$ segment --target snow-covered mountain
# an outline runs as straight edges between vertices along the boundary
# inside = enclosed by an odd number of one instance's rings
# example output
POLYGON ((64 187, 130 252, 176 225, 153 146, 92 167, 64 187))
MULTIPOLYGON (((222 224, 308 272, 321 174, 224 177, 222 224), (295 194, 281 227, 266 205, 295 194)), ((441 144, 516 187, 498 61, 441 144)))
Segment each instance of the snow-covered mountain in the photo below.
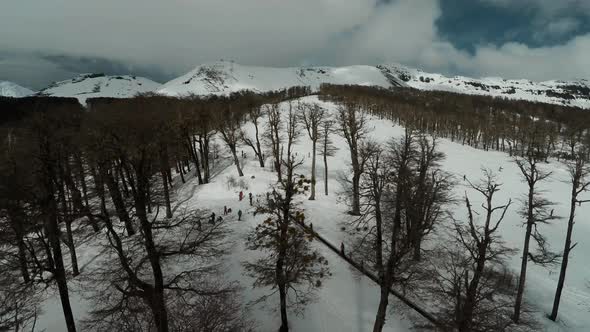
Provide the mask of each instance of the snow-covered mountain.
POLYGON ((590 108, 590 81, 585 79, 572 81, 563 81, 555 80, 539 82, 524 79, 514 80, 508 80, 496 77, 489 77, 478 79, 460 76, 448 77, 439 74, 427 73, 417 69, 410 68, 397 64, 389 64, 377 66, 385 76, 390 78, 396 82, 403 81, 407 86, 422 90, 446 91, 466 94, 494 96, 520 100, 536 101, 546 103, 590 108))
POLYGON ((100 97, 107 97, 122 98, 131 97, 139 93, 155 91, 161 85, 149 79, 141 77, 124 75, 120 76, 107 76, 103 74, 82 74, 77 77, 72 79, 53 83, 48 87, 40 91, 38 95, 62 97, 75 97, 84 105, 87 98, 100 97))
POLYGON ((410 87, 422 90, 435 90, 477 95, 484 95, 556 104, 590 108, 590 84, 589 80, 535 82, 528 80, 507 80, 500 78, 485 78, 477 79, 459 76, 451 77, 430 73, 396 64, 389 64, 373 66, 323 67, 299 67, 281 68, 246 66, 226 61, 204 64, 185 74, 162 85, 157 92, 167 95, 178 96, 190 94, 204 95, 211 94, 225 94, 245 89, 261 92, 297 86, 310 86, 315 89, 322 83, 372 85, 384 87, 410 87))
POLYGON ((35 94, 35 92, 34 91, 27 88, 21 86, 15 83, 8 81, 0 81, 0 96, 11 97, 22 97, 29 96, 35 94))
MULTIPOLYGON (((177 96, 191 94, 203 95, 210 94, 224 94, 242 90, 250 90, 261 92, 275 90, 297 86, 310 86, 316 90, 321 83, 373 85, 388 87, 393 84, 382 73, 379 69, 373 66, 325 67, 300 67, 280 68, 245 66, 225 61, 221 61, 213 63, 200 65, 190 72, 164 84, 158 91, 163 94, 177 96)), ((401 81, 398 85, 402 86, 401 81)))

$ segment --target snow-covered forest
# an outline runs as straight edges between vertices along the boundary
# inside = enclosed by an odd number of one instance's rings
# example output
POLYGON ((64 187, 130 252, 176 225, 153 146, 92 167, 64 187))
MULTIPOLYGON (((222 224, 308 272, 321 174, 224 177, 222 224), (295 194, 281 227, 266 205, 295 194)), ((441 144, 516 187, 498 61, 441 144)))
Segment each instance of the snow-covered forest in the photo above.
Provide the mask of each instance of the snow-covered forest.
POLYGON ((298 87, 262 93, 243 91, 229 94, 165 96, 151 92, 128 98, 87 98, 83 107, 75 98, 48 97, 0 98, 0 331, 530 331, 586 331, 590 323, 590 271, 585 254, 590 252, 590 112, 560 105, 416 89, 323 84, 316 88, 298 87))

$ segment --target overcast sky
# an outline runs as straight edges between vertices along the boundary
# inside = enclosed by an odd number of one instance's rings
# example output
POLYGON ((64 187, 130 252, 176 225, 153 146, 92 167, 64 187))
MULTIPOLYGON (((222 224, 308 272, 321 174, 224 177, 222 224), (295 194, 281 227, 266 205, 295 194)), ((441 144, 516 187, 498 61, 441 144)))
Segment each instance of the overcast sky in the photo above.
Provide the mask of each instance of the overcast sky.
POLYGON ((0 14, 0 80, 9 80, 38 90, 52 81, 65 79, 82 72, 104 72, 108 74, 135 74, 163 82, 185 72, 202 63, 225 59, 248 65, 285 66, 371 64, 396 62, 430 71, 477 76, 502 76, 507 78, 554 79, 590 78, 590 0, 42 0, 15 0, 3 2, 0 14))

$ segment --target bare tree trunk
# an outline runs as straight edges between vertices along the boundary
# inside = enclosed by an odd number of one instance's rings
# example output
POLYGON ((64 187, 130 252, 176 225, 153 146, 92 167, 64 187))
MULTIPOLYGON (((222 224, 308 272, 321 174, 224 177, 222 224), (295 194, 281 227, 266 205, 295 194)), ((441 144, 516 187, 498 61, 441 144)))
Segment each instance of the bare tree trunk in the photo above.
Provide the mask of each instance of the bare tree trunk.
POLYGON ((70 302, 65 270, 59 237, 59 228, 57 218, 57 205, 53 195, 54 191, 53 186, 53 173, 52 167, 47 165, 45 175, 44 186, 45 196, 42 202, 42 209, 44 213, 48 240, 51 248, 54 266, 54 276, 57 283, 64 315, 68 332, 76 332, 75 322, 70 302))
POLYGON ((102 165, 98 166, 101 178, 105 181, 118 216, 119 220, 123 222, 125 226, 128 236, 134 235, 135 233, 133 226, 118 186, 113 177, 111 172, 110 172, 102 165))
POLYGON ((230 146, 231 153, 232 153, 237 170, 240 177, 244 176, 244 175, 241 168, 240 163, 235 146, 230 146))
POLYGON ((17 245, 18 247, 18 256, 21 273, 24 282, 27 283, 30 281, 30 277, 27 264, 26 247, 24 240, 22 236, 19 236, 17 245))
POLYGON ((380 300, 373 329, 373 332, 381 332, 385 324, 386 317, 389 297, 389 289, 383 285, 381 287, 380 300))
POLYGON ((323 157, 324 161, 324 183, 325 195, 328 196, 328 167, 327 156, 325 152, 323 157))
POLYGON ((284 260, 279 252, 279 258, 277 261, 276 273, 278 274, 279 286, 280 305, 281 325, 279 331, 282 332, 287 332, 289 331, 287 311, 287 301, 286 303, 287 294, 285 282, 284 277, 283 264, 284 260))
POLYGON ((177 161, 177 168, 179 169, 179 173, 181 177, 181 180, 183 184, 187 182, 186 181, 184 177, 184 172, 183 167, 180 162, 181 161, 177 161))
POLYGON ((521 268, 516 297, 515 302, 513 320, 515 323, 519 323, 520 318, 523 295, 525 287, 527 268, 529 251, 531 232, 532 234, 532 223, 528 221, 526 231, 522 257, 521 268))
POLYGON ((160 256, 153 239, 151 223, 148 221, 146 213, 146 204, 148 200, 149 186, 148 179, 142 164, 140 164, 136 167, 137 181, 137 194, 135 197, 136 212, 140 223, 144 240, 144 244, 150 263, 154 280, 154 287, 153 292, 149 300, 151 309, 153 314, 156 327, 159 332, 168 332, 168 317, 165 303, 164 292, 164 280, 160 262, 160 256))
POLYGON ((198 180, 198 184, 208 183, 206 182, 209 180, 203 181, 201 170, 201 166, 198 159, 197 154, 196 148, 194 144, 195 143, 194 138, 188 137, 187 140, 189 151, 192 157, 195 164, 196 169, 196 173, 198 180))
POLYGON ((358 167, 354 167, 354 161, 353 163, 353 169, 352 188, 353 192, 352 201, 352 209, 350 213, 351 215, 355 215, 356 216, 360 215, 360 175, 361 177, 360 171, 357 171, 358 167))
POLYGON ((66 227, 66 232, 68 241, 67 245, 69 249, 72 266, 72 270, 73 274, 74 277, 79 275, 80 274, 77 260, 77 256, 72 231, 71 225, 71 221, 67 216, 65 221, 66 227))
POLYGON ((312 148, 312 160, 311 181, 311 193, 309 199, 310 200, 315 200, 316 184, 316 145, 317 141, 313 139, 312 148))
MULTIPOLYGON (((73 237, 71 225, 71 214, 68 209, 65 192, 65 181, 59 184, 59 188, 58 190, 62 208, 62 216, 64 223, 66 226, 66 232, 67 240, 66 244, 69 249, 73 275, 74 277, 79 275, 79 270, 78 266, 74 240, 73 237)), ((61 174, 63 178, 64 176, 63 170, 61 174)))
POLYGON ((169 190, 168 181, 165 170, 161 170, 161 174, 163 186, 164 195, 166 208, 166 218, 172 218, 172 211, 171 207, 169 190))
POLYGON ((258 128, 256 125, 256 140, 257 154, 259 161, 260 167, 264 168, 265 166, 262 149, 261 148, 261 144, 259 139, 258 128))
POLYGON ((584 175, 580 172, 584 171, 576 167, 572 173, 573 177, 572 194, 570 204, 570 212, 568 220, 568 225, 562 260, 559 279, 556 290, 552 311, 549 317, 551 320, 555 321, 557 317, 560 303, 561 296, 565 280, 570 253, 574 246, 571 245, 571 241, 574 224, 578 189, 580 186, 580 178, 584 175))

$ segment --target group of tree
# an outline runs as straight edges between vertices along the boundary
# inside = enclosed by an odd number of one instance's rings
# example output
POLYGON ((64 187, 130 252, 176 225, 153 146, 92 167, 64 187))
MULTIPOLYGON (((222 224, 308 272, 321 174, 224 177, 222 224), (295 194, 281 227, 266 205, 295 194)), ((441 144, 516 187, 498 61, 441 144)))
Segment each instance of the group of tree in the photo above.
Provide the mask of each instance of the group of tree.
POLYGON ((419 261, 421 240, 448 216, 446 206, 457 203, 449 194, 451 180, 436 168, 444 156, 436 149, 437 137, 443 137, 479 148, 506 151, 511 155, 527 188, 520 211, 525 229, 521 268, 516 284, 503 262, 514 250, 506 247, 497 232, 513 200, 497 206, 493 195, 501 189, 498 175, 487 169, 481 182, 471 183, 466 177, 467 187, 485 198, 482 207, 485 218, 479 221, 467 194, 464 198, 468 214, 466 220, 454 218, 452 236, 456 241, 428 257, 434 264, 434 278, 438 281, 431 291, 441 296, 440 304, 448 309, 441 322, 462 331, 483 330, 501 330, 514 323, 526 324, 531 321, 521 319, 528 261, 548 267, 561 262, 560 274, 550 319, 556 320, 570 252, 577 244, 571 244, 576 207, 589 201, 580 197, 589 187, 588 166, 590 137, 588 112, 574 108, 494 98, 402 89, 389 90, 371 87, 322 85, 320 98, 338 103, 340 132, 347 142, 351 153, 352 184, 351 197, 353 214, 361 215, 352 229, 359 234, 358 253, 365 262, 369 256, 370 268, 378 274, 382 284, 382 298, 374 329, 382 328, 385 315, 381 308, 387 305, 387 294, 394 280, 401 284, 410 282, 419 261), (571 191, 570 211, 563 254, 552 252, 542 230, 543 225, 560 218, 552 212, 554 203, 546 199, 540 185, 552 175, 543 168, 549 157, 564 159, 569 168, 571 191), (390 120, 407 128, 404 137, 396 144, 390 143, 385 151, 368 138, 367 119, 368 115, 390 120), (437 185, 436 177, 428 178, 429 173, 439 175, 442 182, 437 185), (417 226, 419 236, 413 235, 413 224, 417 226), (430 223, 421 220, 430 213, 430 223), (391 273, 397 269, 398 279, 391 273))
POLYGON ((311 232, 298 224, 305 216, 294 200, 296 195, 303 191, 301 179, 295 172, 303 164, 304 156, 295 156, 294 145, 300 136, 301 122, 306 126, 313 140, 313 134, 319 130, 319 115, 314 113, 322 110, 300 104, 297 110, 290 106, 284 117, 278 114, 277 123, 270 126, 284 128, 286 135, 271 135, 275 140, 272 144, 277 144, 276 149, 281 151, 278 162, 283 172, 279 181, 266 200, 257 206, 256 212, 266 215, 264 221, 257 226, 248 237, 247 249, 264 251, 264 256, 254 261, 245 263, 246 271, 255 279, 254 287, 270 287, 271 293, 261 297, 258 301, 264 301, 274 294, 279 293, 279 309, 281 321, 279 332, 289 332, 288 309, 297 313, 301 312, 314 297, 315 292, 330 274, 327 261, 310 243, 313 239, 311 232))
MULTIPOLYGON (((571 160, 577 158, 579 147, 590 144, 590 114, 585 110, 566 106, 473 95, 469 95, 438 91, 423 91, 407 88, 388 89, 372 87, 322 84, 319 94, 321 99, 342 103, 349 103, 353 101, 377 117, 391 120, 397 124, 439 137, 486 150, 506 151, 512 156, 525 157, 529 150, 535 149, 539 160, 546 161, 550 157, 571 160)), ((585 150, 585 158, 590 159, 590 153, 585 150)))
POLYGON ((197 207, 177 212, 173 209, 174 189, 189 176, 198 178, 198 184, 210 182, 217 155, 212 149, 213 134, 227 132, 226 116, 241 125, 247 113, 266 102, 280 100, 303 91, 281 92, 265 94, 242 93, 224 97, 199 98, 195 96, 180 98, 145 95, 129 99, 93 99, 88 101, 88 109, 83 109, 75 99, 45 98, 2 99, 0 183, 0 218, 3 276, 0 295, 3 303, 0 322, 23 327, 36 318, 36 302, 23 303, 23 294, 29 294, 40 284, 57 286, 68 331, 77 329, 67 280, 71 278, 89 278, 95 286, 87 294, 95 307, 84 321, 84 326, 105 329, 137 330, 154 329, 159 331, 178 330, 207 331, 245 328, 248 321, 242 314, 236 295, 237 286, 218 277, 223 257, 228 251, 225 239, 229 231, 224 223, 206 224, 206 207, 197 207), (78 262, 77 246, 91 237, 106 244, 99 258, 103 263, 90 273, 80 275, 83 268, 78 262), (15 279, 15 270, 21 276, 15 279))

